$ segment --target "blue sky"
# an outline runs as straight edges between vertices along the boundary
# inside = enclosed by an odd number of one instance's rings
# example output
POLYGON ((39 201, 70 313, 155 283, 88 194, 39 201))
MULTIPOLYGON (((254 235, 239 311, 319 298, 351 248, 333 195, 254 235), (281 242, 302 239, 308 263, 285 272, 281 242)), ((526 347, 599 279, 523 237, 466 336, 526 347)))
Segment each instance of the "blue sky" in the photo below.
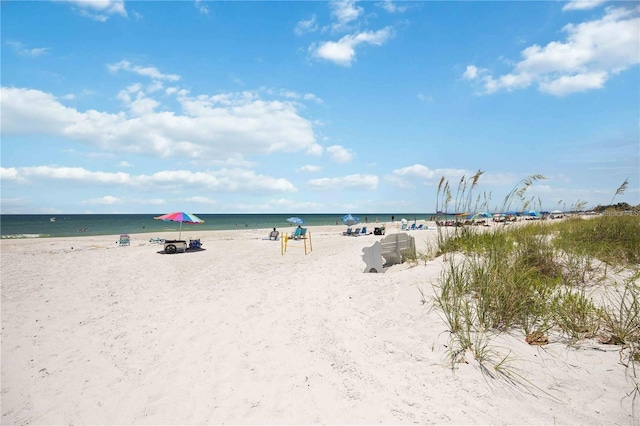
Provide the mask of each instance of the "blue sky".
POLYGON ((1 213, 153 213, 183 210, 198 213, 253 213, 434 212, 438 182, 444 176, 455 190, 459 178, 483 171, 474 194, 487 194, 489 211, 499 209, 505 196, 524 179, 537 173, 546 176, 529 187, 524 198, 543 210, 568 209, 581 203, 587 208, 613 201, 640 205, 640 6, 638 2, 577 1, 573 2, 464 2, 316 1, 242 2, 93 0, 89 1, 5 1, 1 3, 1 182, 1 213), (614 197, 617 189, 628 179, 625 192, 614 197))

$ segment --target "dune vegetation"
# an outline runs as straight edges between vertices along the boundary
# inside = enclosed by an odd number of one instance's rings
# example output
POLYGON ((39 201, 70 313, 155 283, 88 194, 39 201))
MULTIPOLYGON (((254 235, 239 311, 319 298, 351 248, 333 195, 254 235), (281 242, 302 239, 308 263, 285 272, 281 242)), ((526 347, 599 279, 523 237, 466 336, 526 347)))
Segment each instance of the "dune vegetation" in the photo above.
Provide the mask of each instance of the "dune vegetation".
MULTIPOLYGON (((520 334, 531 345, 544 345, 550 342, 561 342, 572 345, 591 338, 598 344, 619 345, 621 363, 626 369, 631 387, 629 394, 635 402, 640 396, 640 252, 640 215, 608 214, 587 217, 577 214, 561 220, 538 220, 512 224, 498 224, 488 227, 468 226, 440 227, 434 254, 445 258, 446 264, 435 287, 434 308, 438 309, 447 325, 450 336, 449 354, 452 368, 459 362, 475 361, 488 376, 505 378, 512 383, 524 383, 509 366, 508 356, 497 351, 490 342, 499 333, 520 334)), ((474 196, 481 171, 469 179, 461 178, 455 196, 455 212, 485 211, 491 195, 474 196)), ((525 179, 505 197, 501 210, 506 211, 516 206, 520 212, 539 204, 539 200, 526 198, 526 190, 536 181, 545 178, 538 175, 525 179)), ((453 198, 450 184, 443 179, 438 188, 438 210, 446 213, 453 198)))

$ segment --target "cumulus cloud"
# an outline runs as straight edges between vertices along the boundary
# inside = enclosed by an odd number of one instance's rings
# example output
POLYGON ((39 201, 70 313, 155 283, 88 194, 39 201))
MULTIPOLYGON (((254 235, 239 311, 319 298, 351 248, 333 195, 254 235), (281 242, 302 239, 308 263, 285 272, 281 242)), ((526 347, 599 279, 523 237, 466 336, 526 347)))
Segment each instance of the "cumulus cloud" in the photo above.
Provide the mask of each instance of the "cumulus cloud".
POLYGON ((353 157, 352 151, 340 145, 332 145, 334 146, 327 147, 326 150, 329 155, 335 162, 340 163, 345 163, 350 161, 353 157))
POLYGON ((467 66, 462 77, 479 83, 484 93, 488 94, 503 90, 509 91, 526 88, 536 83, 540 91, 558 96, 605 87, 608 78, 640 63, 640 15, 640 7, 630 8, 608 8, 601 19, 575 24, 567 24, 562 30, 566 35, 566 41, 552 41, 545 46, 533 45, 521 51, 522 60, 515 65, 513 71, 498 77, 492 76, 489 70, 479 68, 474 65, 467 66))
POLYGON ((339 189, 348 189, 373 190, 377 188, 379 179, 374 175, 353 174, 344 177, 324 178, 314 179, 307 182, 307 185, 310 189, 320 191, 327 191, 339 189))
POLYGON ((297 192, 295 186, 286 179, 257 174, 250 170, 236 168, 213 171, 194 172, 189 170, 176 170, 162 171, 148 175, 143 174, 137 175, 121 172, 111 172, 93 171, 78 167, 34 166, 36 167, 0 168, 0 178, 25 183, 35 181, 66 181, 80 185, 119 186, 143 188, 148 191, 156 189, 165 190, 175 190, 199 188, 205 190, 220 192, 237 192, 280 193, 297 192))
POLYGON ((74 10, 82 16, 101 22, 105 22, 113 15, 118 15, 126 17, 127 13, 124 4, 124 0, 57 0, 60 2, 70 4, 74 10))
POLYGON ((0 179, 3 180, 11 181, 19 179, 18 178, 18 172, 16 168, 8 168, 0 167, 0 179))
POLYGON ((472 80, 478 77, 479 73, 479 71, 477 67, 473 65, 468 65, 466 68, 465 72, 463 74, 463 78, 465 79, 472 80))
POLYGON ((267 100, 252 92, 230 93, 212 96, 203 95, 191 96, 187 91, 177 90, 172 95, 181 108, 181 112, 159 111, 160 103, 144 91, 141 85, 132 85, 118 94, 119 99, 128 107, 128 112, 109 113, 94 110, 80 111, 66 106, 57 98, 51 94, 31 89, 1 87, 0 97, 2 134, 45 134, 72 140, 109 152, 143 153, 164 158, 180 157, 212 163, 222 163, 232 160, 240 164, 246 156, 271 154, 278 152, 295 152, 322 153, 322 148, 315 141, 312 123, 299 114, 297 102, 282 100, 267 100))
POLYGON ((386 27, 377 31, 366 31, 354 34, 347 35, 336 41, 327 41, 312 45, 310 49, 313 56, 317 58, 333 62, 342 66, 349 67, 355 59, 356 53, 356 48, 361 45, 370 45, 381 46, 394 36, 391 27, 386 27))

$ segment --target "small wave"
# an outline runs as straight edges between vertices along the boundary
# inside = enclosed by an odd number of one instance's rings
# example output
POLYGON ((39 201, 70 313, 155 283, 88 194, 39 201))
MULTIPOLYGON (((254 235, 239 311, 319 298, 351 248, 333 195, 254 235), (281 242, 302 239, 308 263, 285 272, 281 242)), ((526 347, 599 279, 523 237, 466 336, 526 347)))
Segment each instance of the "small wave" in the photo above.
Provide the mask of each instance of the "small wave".
POLYGON ((14 234, 12 235, 1 235, 0 238, 3 239, 16 239, 35 238, 42 238, 50 236, 47 234, 14 234))

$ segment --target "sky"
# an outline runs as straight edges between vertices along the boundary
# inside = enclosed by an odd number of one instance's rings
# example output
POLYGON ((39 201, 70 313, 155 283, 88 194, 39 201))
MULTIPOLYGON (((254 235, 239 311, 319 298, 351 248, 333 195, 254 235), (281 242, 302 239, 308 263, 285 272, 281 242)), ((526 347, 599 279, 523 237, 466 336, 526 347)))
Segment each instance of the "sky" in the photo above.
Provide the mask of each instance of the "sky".
POLYGON ((640 205, 640 3, 599 1, 423 1, 184 1, 63 0, 57 1, 1 1, 1 16, 1 205, 1 214, 162 213, 181 210, 196 213, 416 213, 454 210, 463 204, 459 183, 482 171, 474 189, 463 188, 474 209, 500 211, 506 197, 532 176, 540 175, 510 207, 552 211, 619 203, 640 205), (451 188, 452 200, 445 204, 437 191, 442 178, 451 188))

